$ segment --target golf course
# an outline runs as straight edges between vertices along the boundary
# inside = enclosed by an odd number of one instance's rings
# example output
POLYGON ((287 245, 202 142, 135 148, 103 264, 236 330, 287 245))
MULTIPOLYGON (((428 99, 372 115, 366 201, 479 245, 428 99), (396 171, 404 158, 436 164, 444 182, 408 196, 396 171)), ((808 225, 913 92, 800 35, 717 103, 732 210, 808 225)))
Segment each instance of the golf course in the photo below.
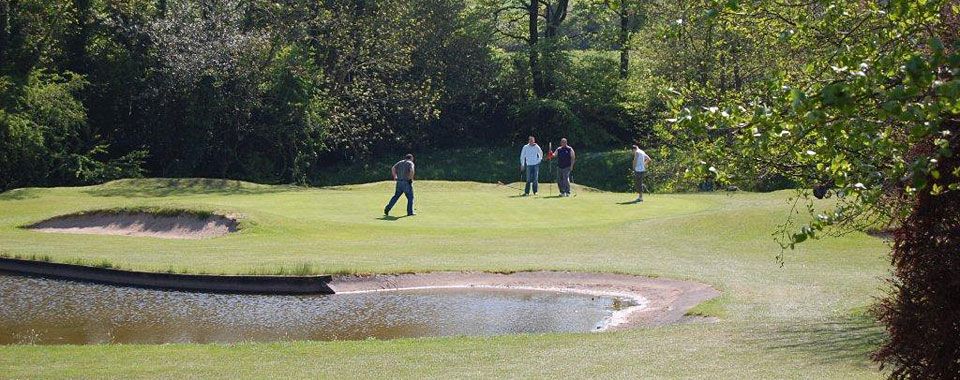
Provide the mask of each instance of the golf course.
POLYGON ((598 332, 443 337, 387 340, 253 342, 230 344, 184 344, 0 345, 0 378, 107 378, 368 377, 373 376, 446 378, 452 377, 763 378, 877 378, 884 375, 868 356, 884 340, 883 330, 865 311, 884 292, 883 278, 889 274, 888 242, 859 232, 811 241, 784 252, 782 265, 776 260, 781 246, 773 239, 778 225, 786 220, 795 191, 648 194, 643 203, 632 203, 634 195, 575 187, 575 197, 560 198, 543 183, 539 197, 521 197, 511 185, 472 182, 416 181, 417 216, 385 217, 381 208, 394 189, 391 181, 320 188, 263 185, 231 180, 181 179, 131 179, 84 187, 24 188, 0 193, 0 255, 7 257, 139 271, 200 274, 331 275, 449 272, 512 272, 545 271, 622 274, 699 282, 719 290, 720 296, 694 307, 687 314, 704 317, 681 323, 598 332), (188 210, 236 217, 239 229, 223 236, 192 240, 149 237, 35 232, 25 226, 57 216, 98 210, 188 210))

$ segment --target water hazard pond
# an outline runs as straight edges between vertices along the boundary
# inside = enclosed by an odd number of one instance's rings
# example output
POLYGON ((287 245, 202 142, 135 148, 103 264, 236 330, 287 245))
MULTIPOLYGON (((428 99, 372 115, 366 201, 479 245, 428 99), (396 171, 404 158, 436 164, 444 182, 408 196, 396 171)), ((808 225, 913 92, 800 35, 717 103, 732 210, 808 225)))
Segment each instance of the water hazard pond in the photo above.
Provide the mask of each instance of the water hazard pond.
POLYGON ((228 295, 160 291, 61 281, 0 274, 0 344, 187 343, 258 341, 382 339, 408 337, 591 331, 603 326, 615 311, 633 305, 630 300, 565 292, 488 288, 449 288, 417 289, 310 296, 228 295))

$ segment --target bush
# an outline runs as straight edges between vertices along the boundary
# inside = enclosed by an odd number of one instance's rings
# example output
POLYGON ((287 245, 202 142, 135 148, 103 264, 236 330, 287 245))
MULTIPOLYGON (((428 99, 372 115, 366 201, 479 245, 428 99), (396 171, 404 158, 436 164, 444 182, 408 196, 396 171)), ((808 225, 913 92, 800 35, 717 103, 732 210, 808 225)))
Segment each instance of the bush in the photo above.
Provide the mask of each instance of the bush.
MULTIPOLYGON (((886 326, 891 339, 876 353, 876 359, 892 367, 891 378, 942 379, 960 379, 960 191, 955 190, 932 196, 929 191, 920 191, 912 212, 894 232, 894 245, 892 261, 895 268, 891 294, 877 305, 875 311, 886 326)), ((938 162, 939 178, 929 178, 929 183, 945 187, 952 183, 960 183, 960 158, 955 154, 938 162)), ((960 149, 960 140, 954 136, 952 146, 954 153, 960 149)), ((955 121, 950 128, 955 136, 960 132, 960 125, 955 121)))
POLYGON ((98 137, 89 131, 86 120, 86 111, 76 94, 88 84, 81 76, 69 73, 62 76, 33 70, 22 85, 7 77, 0 78, 0 97, 3 103, 0 109, 0 190, 29 185, 78 184, 97 182, 124 177, 135 177, 141 174, 140 166, 147 154, 143 151, 136 151, 114 160, 104 160, 107 146, 100 142, 98 137))
POLYGON ((581 129, 581 122, 565 102, 551 99, 531 99, 516 106, 512 115, 514 128, 515 141, 521 141, 526 140, 526 136, 531 135, 536 136, 539 141, 557 141, 563 137, 578 141, 583 141, 585 135, 581 129))

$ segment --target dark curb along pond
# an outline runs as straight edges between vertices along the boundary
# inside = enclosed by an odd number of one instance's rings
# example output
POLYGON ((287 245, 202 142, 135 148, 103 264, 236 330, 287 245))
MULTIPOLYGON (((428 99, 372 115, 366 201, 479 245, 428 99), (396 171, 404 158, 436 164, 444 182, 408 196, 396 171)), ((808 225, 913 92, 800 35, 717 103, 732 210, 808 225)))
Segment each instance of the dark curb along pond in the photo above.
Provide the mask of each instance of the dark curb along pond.
POLYGON ((131 271, 9 258, 0 258, 0 271, 29 276, 140 288, 192 292, 238 294, 262 294, 285 295, 312 294, 334 294, 328 284, 333 277, 327 275, 315 276, 269 276, 237 275, 209 275, 162 273, 131 271))

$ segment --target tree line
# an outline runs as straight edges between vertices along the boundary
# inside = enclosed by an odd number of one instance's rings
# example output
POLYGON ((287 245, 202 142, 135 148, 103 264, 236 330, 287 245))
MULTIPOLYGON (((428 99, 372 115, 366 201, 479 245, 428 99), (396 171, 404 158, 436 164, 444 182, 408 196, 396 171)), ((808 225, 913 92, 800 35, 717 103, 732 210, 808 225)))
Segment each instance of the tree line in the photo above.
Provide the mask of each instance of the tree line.
POLYGON ((652 144, 661 138, 653 127, 667 109, 664 91, 674 83, 696 82, 705 87, 735 90, 744 89, 775 68, 747 32, 729 29, 675 31, 675 21, 702 12, 710 1, 688 2, 625 0, 122 0, 5 0, 0 3, 0 189, 40 185, 80 184, 141 175, 172 177, 226 177, 273 183, 315 183, 326 166, 399 151, 441 147, 504 146, 533 133, 550 142, 564 135, 582 147, 600 150, 642 140, 652 144))
POLYGON ((533 133, 546 142, 568 137, 579 148, 603 149, 640 141, 675 177, 662 179, 676 189, 732 184, 748 189, 801 188, 794 211, 809 214, 779 239, 786 249, 819 236, 869 228, 894 231, 894 271, 887 297, 875 307, 876 317, 886 324, 889 338, 875 356, 895 378, 955 378, 960 369, 959 301, 960 168, 956 153, 960 147, 960 3, 956 0, 752 0, 45 0, 1 0, 0 5, 0 190, 25 186, 90 183, 128 176, 213 177, 292 183, 320 182, 324 166, 354 162, 400 150, 505 146, 533 133), (837 197, 826 209, 811 199, 837 197))

